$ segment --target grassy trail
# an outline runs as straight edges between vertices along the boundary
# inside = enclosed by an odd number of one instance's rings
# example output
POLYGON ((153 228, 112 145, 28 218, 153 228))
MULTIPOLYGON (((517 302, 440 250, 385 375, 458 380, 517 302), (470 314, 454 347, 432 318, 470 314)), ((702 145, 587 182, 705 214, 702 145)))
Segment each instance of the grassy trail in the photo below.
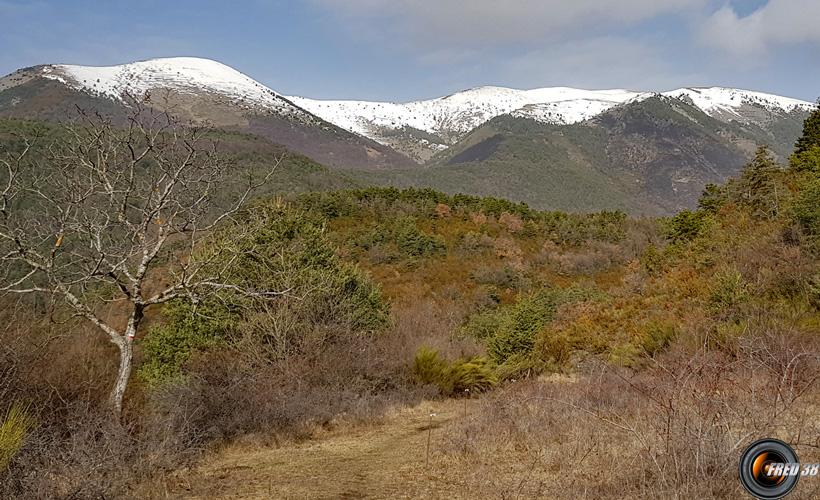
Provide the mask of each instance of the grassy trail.
POLYGON ((364 427, 344 427, 308 441, 276 448, 250 449, 238 445, 206 459, 195 469, 178 472, 164 481, 153 485, 149 496, 156 498, 356 498, 415 498, 458 497, 464 486, 451 479, 436 464, 442 439, 456 420, 463 417, 464 401, 446 400, 423 403, 411 408, 398 409, 386 415, 380 424, 364 427), (426 464, 428 435, 430 439, 430 465, 426 464))

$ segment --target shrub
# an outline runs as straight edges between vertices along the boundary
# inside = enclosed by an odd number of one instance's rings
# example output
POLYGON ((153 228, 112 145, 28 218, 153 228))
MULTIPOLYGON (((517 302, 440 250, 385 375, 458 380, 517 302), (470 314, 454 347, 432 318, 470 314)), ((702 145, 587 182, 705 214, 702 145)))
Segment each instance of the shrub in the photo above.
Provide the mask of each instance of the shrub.
POLYGON ((526 281, 517 271, 510 266, 505 265, 500 267, 483 267, 472 272, 470 276, 472 280, 479 284, 486 285, 494 285, 498 287, 511 289, 515 290, 520 289, 525 287, 526 281))
POLYGON ((791 210, 792 216, 800 226, 805 234, 809 236, 815 245, 820 237, 820 180, 814 180, 806 185, 800 192, 794 202, 791 210))
POLYGON ((163 383, 179 378, 183 367, 196 352, 220 345, 235 326, 238 319, 225 308, 210 304, 195 308, 189 302, 175 301, 167 305, 163 312, 168 320, 167 324, 152 328, 149 333, 140 343, 145 359, 138 372, 141 378, 147 382, 150 387, 156 387, 163 383))
POLYGON ((715 276, 715 280, 710 291, 710 301, 715 309, 720 310, 733 307, 745 301, 749 298, 749 293, 745 282, 739 271, 732 269, 729 269, 718 272, 715 276))
POLYGON ((382 299, 380 289, 354 266, 340 261, 327 239, 323 225, 300 210, 264 204, 250 212, 244 220, 217 237, 241 249, 241 258, 227 263, 205 249, 201 258, 209 259, 231 284, 258 291, 288 291, 272 300, 249 298, 240 294, 227 292, 204 299, 202 303, 179 302, 166 307, 166 324, 151 331, 143 342, 146 361, 141 373, 151 385, 179 376, 182 367, 195 352, 207 349, 224 342, 234 344, 251 342, 255 347, 264 349, 257 356, 276 358, 315 348, 349 334, 376 331, 388 323, 388 306, 382 299))
POLYGON ((462 237, 461 248, 466 252, 472 253, 473 252, 479 252, 493 248, 494 242, 493 238, 483 233, 477 233, 473 231, 469 231, 462 237))
POLYGON ((813 276, 807 280, 807 292, 809 304, 816 310, 820 311, 820 274, 818 274, 813 276))
POLYGON ((797 152, 790 157, 790 165, 793 170, 797 172, 805 172, 817 175, 820 171, 820 145, 814 145, 801 152, 797 152))
POLYGON ((642 349, 650 358, 668 347, 674 339, 677 333, 674 325, 655 322, 651 322, 645 326, 640 340, 642 349))
POLYGON ((440 357, 438 351, 424 346, 417 351, 414 360, 413 371, 419 383, 441 386, 447 377, 448 368, 448 363, 440 357))
POLYGON ((707 213, 700 211, 683 210, 677 215, 666 220, 664 230, 664 236, 669 240, 675 243, 690 241, 702 234, 709 225, 711 220, 707 213))
POLYGON ((640 257, 640 263, 642 268, 651 276, 655 276, 659 275, 663 268, 665 260, 663 253, 654 245, 649 245, 640 257))
POLYGON ((467 359, 457 360, 450 366, 449 375, 449 379, 452 394, 461 394, 467 392, 479 392, 487 390, 491 388, 497 384, 497 378, 490 362, 484 357, 475 357, 467 359))
POLYGON ((410 256, 416 257, 425 256, 440 252, 444 250, 446 246, 442 238, 434 235, 430 235, 419 230, 413 218, 405 218, 399 220, 394 231, 394 235, 397 246, 404 253, 410 256))
POLYGON ((437 386, 440 392, 445 395, 457 395, 469 392, 480 392, 491 388, 497 384, 498 379, 490 362, 485 357, 475 357, 460 359, 450 363, 440 357, 439 352, 427 347, 421 347, 414 358, 413 372, 418 382, 437 386))
POLYGON ((710 214, 717 214, 718 210, 726 203, 727 199, 726 191, 724 187, 710 183, 706 185, 702 194, 698 201, 698 208, 710 214))
POLYGON ((515 304, 474 315, 462 328, 462 333, 484 341, 491 359, 500 366, 514 356, 528 354, 532 350, 537 333, 546 325, 554 319, 558 306, 565 303, 589 298, 593 295, 592 291, 575 287, 566 289, 546 289, 539 292, 519 299, 515 304))
POLYGON ((0 473, 4 473, 12 459, 21 449, 28 433, 34 425, 34 420, 29 414, 27 409, 19 403, 14 403, 7 411, 2 423, 0 423, 0 473))

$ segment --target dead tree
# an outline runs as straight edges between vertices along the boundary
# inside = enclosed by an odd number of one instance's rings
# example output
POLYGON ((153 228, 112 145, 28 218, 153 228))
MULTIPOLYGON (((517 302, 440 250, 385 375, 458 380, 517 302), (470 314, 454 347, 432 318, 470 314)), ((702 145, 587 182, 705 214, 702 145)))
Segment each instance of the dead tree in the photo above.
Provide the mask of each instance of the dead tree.
POLYGON ((103 332, 119 349, 119 371, 109 399, 113 410, 119 417, 132 367, 133 345, 147 308, 184 296, 196 301, 202 294, 224 289, 256 296, 271 297, 288 292, 243 290, 224 281, 223 272, 230 263, 230 256, 221 251, 197 252, 198 243, 215 228, 233 217, 256 189, 269 179, 275 165, 260 180, 243 183, 229 202, 213 203, 214 194, 223 189, 231 166, 217 151, 216 143, 207 139, 208 131, 181 126, 167 113, 159 113, 134 102, 126 122, 115 124, 99 116, 82 113, 79 122, 65 127, 58 139, 45 146, 24 138, 0 159, 0 294, 45 294, 75 315, 85 318, 103 332), (110 325, 99 312, 103 305, 114 302, 126 311, 125 325, 110 325))

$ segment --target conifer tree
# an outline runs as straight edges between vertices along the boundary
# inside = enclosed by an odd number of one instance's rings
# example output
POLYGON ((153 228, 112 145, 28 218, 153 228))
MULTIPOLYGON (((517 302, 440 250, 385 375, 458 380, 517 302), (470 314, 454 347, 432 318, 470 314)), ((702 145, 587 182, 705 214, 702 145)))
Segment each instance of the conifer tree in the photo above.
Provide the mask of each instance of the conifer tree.
POLYGON ((795 171, 802 172, 808 172, 820 174, 820 100, 818 100, 818 106, 809 116, 804 122, 803 133, 796 143, 794 152, 789 159, 791 168, 795 171))
POLYGON ((795 149, 794 154, 799 155, 799 154, 809 150, 813 147, 820 147, 820 100, 819 98, 817 107, 804 122, 802 135, 795 144, 795 149))
POLYGON ((778 192, 778 173, 780 169, 770 150, 765 146, 760 146, 751 162, 745 167, 738 184, 741 203, 748 206, 755 217, 772 218, 778 215, 780 202, 779 198, 783 195, 783 188, 778 192))

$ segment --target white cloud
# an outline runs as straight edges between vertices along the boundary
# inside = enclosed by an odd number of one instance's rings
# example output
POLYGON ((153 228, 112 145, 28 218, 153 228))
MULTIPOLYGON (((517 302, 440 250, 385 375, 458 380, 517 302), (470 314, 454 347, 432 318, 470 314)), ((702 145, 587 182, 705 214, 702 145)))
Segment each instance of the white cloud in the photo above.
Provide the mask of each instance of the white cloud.
POLYGON ((603 29, 615 26, 626 26, 664 14, 696 10, 706 4, 708 0, 621 0, 617 2, 605 0, 345 0, 311 0, 316 4, 344 16, 348 22, 359 20, 355 29, 387 31, 389 36, 409 39, 413 45, 425 46, 444 42, 463 47, 478 47, 506 43, 525 43, 554 38, 585 29, 603 29))
POLYGON ((591 89, 612 88, 616 87, 634 90, 664 90, 701 80, 701 75, 686 74, 684 69, 675 67, 674 62, 665 57, 662 49, 650 43, 618 37, 600 37, 565 42, 525 53, 506 61, 500 71, 509 78, 514 85, 523 86, 536 82, 540 85, 569 85, 591 89))
POLYGON ((763 56, 771 49, 778 45, 806 43, 820 43, 820 28, 817 23, 820 18, 820 0, 771 0, 753 12, 741 18, 729 4, 718 10, 704 23, 700 33, 702 41, 709 45, 719 48, 738 56, 763 56))

